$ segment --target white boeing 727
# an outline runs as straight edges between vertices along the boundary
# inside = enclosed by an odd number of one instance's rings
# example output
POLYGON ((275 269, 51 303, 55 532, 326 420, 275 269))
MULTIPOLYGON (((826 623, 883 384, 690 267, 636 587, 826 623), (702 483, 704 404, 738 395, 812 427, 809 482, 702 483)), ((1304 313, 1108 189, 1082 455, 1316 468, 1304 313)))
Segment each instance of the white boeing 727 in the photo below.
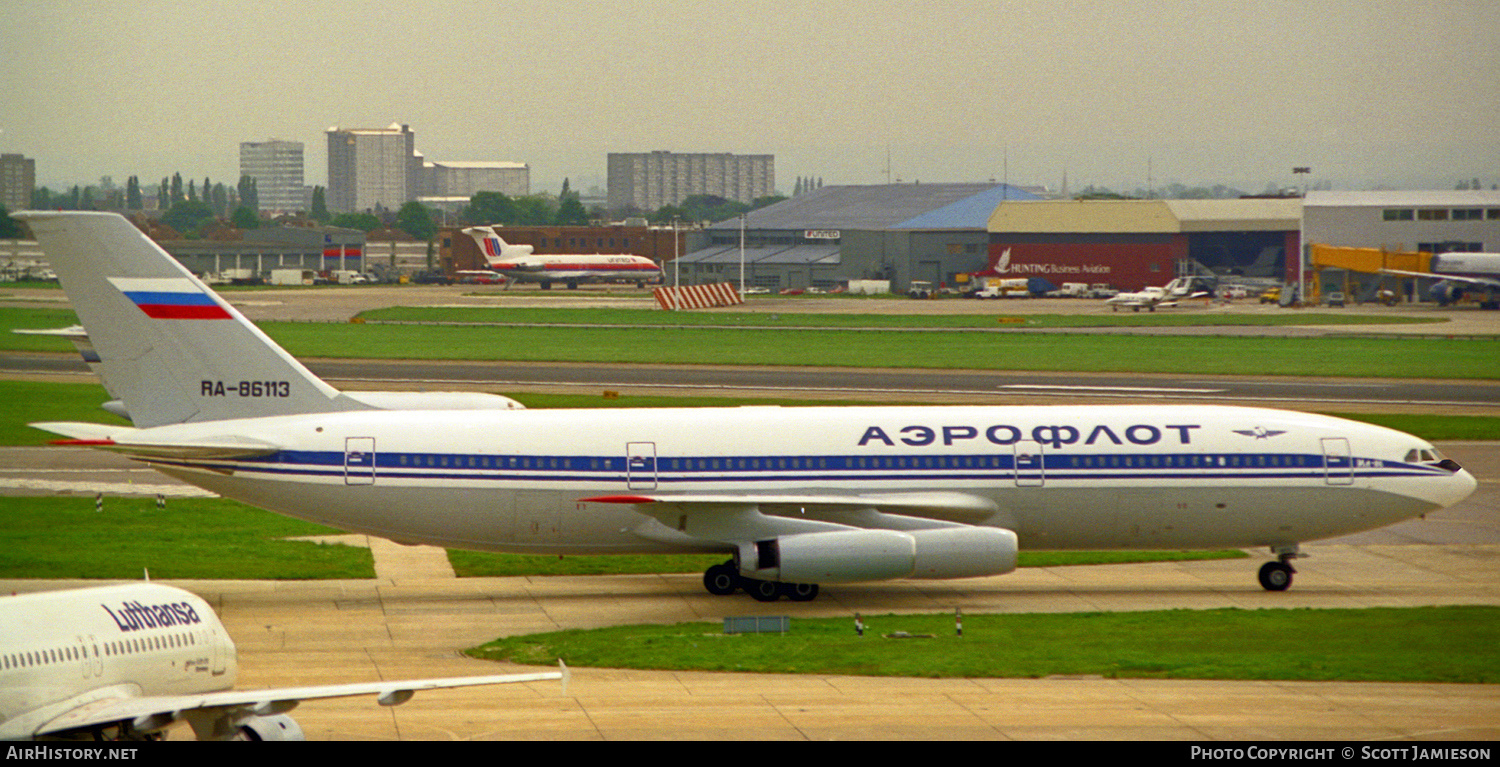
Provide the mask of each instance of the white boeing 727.
POLYGON ((376 695, 381 705, 400 705, 419 690, 563 679, 566 671, 234 691, 237 668, 236 647, 208 602, 187 591, 153 583, 130 584, 0 597, 0 739, 91 739, 138 740, 158 738, 167 727, 186 720, 199 740, 303 740, 302 728, 285 713, 305 699, 376 695))
POLYGON ((649 258, 632 254, 535 254, 533 245, 515 245, 507 243, 490 227, 472 227, 461 230, 473 239, 480 249, 490 269, 506 277, 511 282, 536 282, 543 289, 549 289, 554 282, 565 284, 570 289, 576 289, 580 283, 631 281, 641 286, 660 277, 662 268, 649 258))
POLYGON ((1268 547, 1277 558, 1260 569, 1265 588, 1286 589, 1301 542, 1380 527, 1458 503, 1477 487, 1473 477, 1422 439, 1390 429, 1308 413, 1222 406, 1004 406, 422 411, 382 409, 339 392, 313 375, 120 216, 99 213, 23 212, 89 332, 101 375, 134 421, 135 428, 83 423, 34 423, 77 444, 117 451, 202 488, 283 514, 400 541, 479 550, 561 554, 723 552, 730 560, 705 572, 705 587, 719 595, 743 589, 758 599, 813 599, 820 584, 903 578, 955 578, 1009 573, 1020 546, 1041 549, 1268 547))

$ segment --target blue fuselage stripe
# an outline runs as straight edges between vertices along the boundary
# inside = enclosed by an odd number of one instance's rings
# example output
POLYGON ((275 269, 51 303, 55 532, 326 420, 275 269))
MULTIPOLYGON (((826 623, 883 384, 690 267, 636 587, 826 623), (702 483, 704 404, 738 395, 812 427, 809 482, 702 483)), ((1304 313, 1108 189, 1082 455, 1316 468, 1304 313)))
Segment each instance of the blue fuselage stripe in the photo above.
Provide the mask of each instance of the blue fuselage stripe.
POLYGON ((372 463, 367 453, 346 454, 332 451, 283 451, 266 456, 246 459, 158 461, 162 464, 292 476, 329 477, 372 473, 389 479, 572 482, 621 482, 629 478, 647 478, 660 483, 737 482, 977 481, 1043 477, 1049 481, 1104 480, 1241 480, 1442 476, 1447 473, 1426 465, 1381 460, 1292 453, 1258 454, 1179 453, 1175 454, 1047 454, 1039 467, 1024 460, 1019 468, 1013 454, 952 455, 852 456, 847 455, 662 458, 655 459, 620 456, 545 456, 415 453, 376 453, 372 463))

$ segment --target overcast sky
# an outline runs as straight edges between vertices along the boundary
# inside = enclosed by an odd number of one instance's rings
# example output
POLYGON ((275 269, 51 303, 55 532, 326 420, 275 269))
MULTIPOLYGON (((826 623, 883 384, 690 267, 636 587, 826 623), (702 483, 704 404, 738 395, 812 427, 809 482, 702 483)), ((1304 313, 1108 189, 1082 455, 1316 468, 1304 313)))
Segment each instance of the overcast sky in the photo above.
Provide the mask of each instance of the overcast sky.
POLYGON ((289 3, 233 0, 198 2, 10 2, 0 33, 0 151, 36 158, 38 183, 55 188, 138 174, 146 185, 172 173, 230 183, 238 176, 238 142, 278 138, 305 142, 308 184, 326 184, 326 129, 408 123, 428 160, 516 160, 531 164, 533 191, 556 191, 566 176, 578 187, 604 183, 606 153, 657 150, 775 154, 778 189, 790 193, 797 176, 821 177, 826 184, 870 184, 892 179, 923 182, 998 180, 1051 186, 1133 188, 1147 182, 1225 183, 1258 193, 1269 183, 1293 185, 1292 167, 1305 165, 1337 188, 1451 188, 1460 178, 1500 184, 1500 4, 1492 0, 1136 1, 750 2, 643 0, 627 5, 579 0, 289 3))

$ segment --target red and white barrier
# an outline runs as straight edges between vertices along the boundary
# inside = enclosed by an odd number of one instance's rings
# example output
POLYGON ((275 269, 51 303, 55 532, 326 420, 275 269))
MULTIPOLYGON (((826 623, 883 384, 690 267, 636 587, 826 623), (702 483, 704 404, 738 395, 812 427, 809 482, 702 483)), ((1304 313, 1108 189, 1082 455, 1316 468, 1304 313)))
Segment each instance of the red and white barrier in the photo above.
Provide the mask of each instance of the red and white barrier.
POLYGON ((743 298, 731 283, 717 283, 715 284, 672 287, 658 287, 654 289, 654 295, 660 307, 665 310, 684 309, 700 309, 744 304, 743 298))

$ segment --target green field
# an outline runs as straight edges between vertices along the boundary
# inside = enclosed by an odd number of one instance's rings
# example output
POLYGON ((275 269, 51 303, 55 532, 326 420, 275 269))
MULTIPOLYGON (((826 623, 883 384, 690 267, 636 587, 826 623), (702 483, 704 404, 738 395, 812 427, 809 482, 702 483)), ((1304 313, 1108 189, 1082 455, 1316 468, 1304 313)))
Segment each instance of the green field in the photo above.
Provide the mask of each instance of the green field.
POLYGON ((165 509, 157 509, 154 498, 105 497, 102 511, 96 511, 94 496, 82 494, 72 496, 0 497, 0 578, 141 579, 147 571, 153 579, 272 579, 277 580, 374 578, 373 559, 367 548, 283 540, 289 537, 338 534, 336 530, 270 513, 228 499, 167 499, 165 509))
MULTIPOLYGON (((261 328, 296 357, 565 362, 875 367, 1082 372, 1121 372, 1450 379, 1500 379, 1500 338, 1362 337, 1277 338, 1218 335, 1033 334, 832 329, 661 327, 624 327, 456 325, 396 325, 271 322, 261 328)), ((44 328, 73 324, 72 314, 55 310, 0 309, 0 347, 16 350, 70 351, 72 346, 61 339, 20 336, 2 331, 15 327, 44 328)))
POLYGON ((572 667, 585 667, 950 678, 1033 678, 1058 675, 1118 678, 1182 678, 1242 680, 1322 680, 1491 684, 1500 682, 1500 607, 1248 610, 1234 609, 1055 614, 963 614, 963 636, 956 636, 954 614, 864 616, 865 636, 856 635, 852 617, 822 619, 793 617, 789 634, 723 634, 721 624, 692 623, 577 630, 503 638, 467 651, 474 657, 549 665, 561 659, 572 667))
POLYGON ((853 328, 950 329, 1134 327, 1360 325, 1442 324, 1447 320, 1439 317, 1384 316, 1347 313, 1284 313, 1245 314, 1185 313, 1141 313, 1006 314, 1007 303, 984 303, 992 311, 985 314, 847 314, 714 311, 660 311, 644 309, 593 308, 428 307, 400 306, 362 312, 358 318, 372 322, 391 322, 564 325, 713 326, 768 328, 853 328))
POLYGON ((756 329, 322 325, 268 322, 263 329, 296 357, 492 360, 556 362, 818 366, 1083 372, 1122 372, 1401 378, 1500 379, 1500 339, 1368 338, 1278 338, 1223 336, 1066 335, 1051 334, 1003 335, 962 332, 906 332, 756 329))
MULTIPOLYGON (((700 555, 628 555, 566 556, 503 554, 457 550, 449 550, 448 557, 459 577, 498 577, 562 575, 604 575, 658 573, 701 573, 710 566, 726 561, 728 554, 700 555)), ((1248 554, 1239 550, 1216 551, 1065 551, 1021 552, 1018 557, 1018 567, 1037 567, 1248 558, 1248 554)))

